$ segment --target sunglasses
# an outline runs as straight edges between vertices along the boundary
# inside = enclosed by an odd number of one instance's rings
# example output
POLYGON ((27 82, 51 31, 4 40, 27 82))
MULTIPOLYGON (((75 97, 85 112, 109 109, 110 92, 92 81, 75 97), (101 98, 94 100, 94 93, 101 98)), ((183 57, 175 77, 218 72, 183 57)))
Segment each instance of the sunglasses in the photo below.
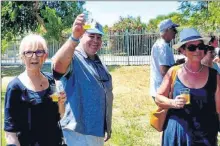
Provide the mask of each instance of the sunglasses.
POLYGON ((199 50, 206 50, 207 49, 205 45, 204 44, 194 45, 192 44, 188 46, 187 49, 192 52, 195 51, 196 51, 197 47, 199 50))
POLYGON ((35 51, 24 51, 23 54, 24 56, 29 58, 33 56, 34 52, 37 57, 41 57, 46 53, 45 50, 37 50, 35 51))
POLYGON ((212 46, 206 45, 205 46, 208 51, 214 51, 216 49, 212 46))
POLYGON ((167 30, 171 30, 176 34, 178 32, 176 28, 174 27, 172 27, 167 30))

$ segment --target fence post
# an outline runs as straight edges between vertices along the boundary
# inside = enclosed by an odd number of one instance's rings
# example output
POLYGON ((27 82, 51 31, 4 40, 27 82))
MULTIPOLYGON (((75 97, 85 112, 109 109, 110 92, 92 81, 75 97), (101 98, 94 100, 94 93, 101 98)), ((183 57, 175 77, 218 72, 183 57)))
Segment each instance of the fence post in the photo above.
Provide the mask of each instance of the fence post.
POLYGON ((129 35, 127 28, 125 33, 126 43, 127 51, 128 61, 128 65, 130 65, 130 63, 129 58, 130 54, 129 51, 130 53, 129 44, 129 37, 128 39, 129 35))
POLYGON ((13 44, 15 45, 13 47, 15 55, 14 56, 14 63, 16 63, 16 54, 17 56, 16 47, 16 40, 13 44))

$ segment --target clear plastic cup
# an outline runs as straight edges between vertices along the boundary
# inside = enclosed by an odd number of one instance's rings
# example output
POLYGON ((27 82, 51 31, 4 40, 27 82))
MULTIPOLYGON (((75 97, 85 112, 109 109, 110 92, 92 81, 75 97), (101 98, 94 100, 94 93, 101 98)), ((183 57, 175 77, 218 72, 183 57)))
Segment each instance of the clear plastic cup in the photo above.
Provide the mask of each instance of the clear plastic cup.
POLYGON ((184 88, 180 90, 180 95, 182 95, 186 100, 186 104, 190 104, 190 89, 188 88, 184 88))
POLYGON ((53 102, 58 102, 59 98, 61 92, 65 92, 64 91, 63 85, 61 81, 56 81, 56 85, 52 85, 50 86, 51 90, 51 94, 52 93, 50 96, 53 102))
POLYGON ((91 16, 91 13, 87 11, 85 11, 83 12, 85 20, 85 25, 84 23, 83 27, 85 30, 90 29, 92 28, 92 24, 93 20, 91 16))

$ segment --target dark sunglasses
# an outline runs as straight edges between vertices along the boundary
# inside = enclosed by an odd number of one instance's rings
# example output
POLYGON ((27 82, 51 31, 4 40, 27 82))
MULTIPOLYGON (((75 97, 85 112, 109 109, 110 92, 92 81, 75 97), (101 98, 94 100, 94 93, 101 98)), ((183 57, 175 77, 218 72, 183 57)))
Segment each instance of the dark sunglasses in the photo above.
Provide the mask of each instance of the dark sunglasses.
POLYGON ((202 44, 196 45, 194 45, 192 44, 187 47, 188 50, 192 52, 195 51, 196 51, 197 47, 199 50, 206 50, 207 49, 204 44, 200 43, 202 44))
POLYGON ((35 51, 24 51, 23 53, 25 57, 29 57, 29 58, 33 56, 34 52, 37 57, 41 57, 46 53, 45 50, 37 50, 35 51))
POLYGON ((176 34, 178 32, 176 28, 174 27, 172 27, 167 30, 171 30, 176 34))
POLYGON ((208 51, 214 51, 216 49, 212 46, 206 45, 205 46, 208 51))

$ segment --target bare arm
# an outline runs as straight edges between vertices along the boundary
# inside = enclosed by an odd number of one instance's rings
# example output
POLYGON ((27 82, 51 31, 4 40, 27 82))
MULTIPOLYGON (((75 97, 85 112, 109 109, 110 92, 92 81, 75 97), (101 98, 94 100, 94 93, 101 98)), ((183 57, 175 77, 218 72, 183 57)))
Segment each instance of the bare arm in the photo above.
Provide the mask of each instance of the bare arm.
MULTIPOLYGON (((53 57, 52 60, 52 65, 54 70, 59 73, 63 74, 67 71, 68 67, 71 62, 74 52, 75 49, 78 44, 77 42, 70 39, 64 43, 64 44, 57 52, 53 57)), ((78 39, 84 34, 85 30, 83 29, 84 19, 84 14, 79 14, 81 15, 78 15, 73 24, 72 29, 72 36, 76 39, 78 39)))
POLYGON ((220 115, 220 76, 218 73, 217 75, 217 88, 215 96, 216 106, 217 111, 220 115))
POLYGON ((65 111, 65 107, 66 95, 64 92, 61 92, 58 100, 58 105, 60 116, 61 119, 64 115, 65 111))
POLYGON ((163 77, 165 76, 170 67, 169 66, 161 65, 160 68, 160 72, 163 77))
POLYGON ((17 146, 20 146, 20 144, 18 140, 18 138, 16 134, 17 133, 11 132, 7 132, 6 130, 5 134, 6 140, 6 144, 13 144, 17 146))
POLYGON ((184 97, 178 96, 174 99, 169 99, 168 97, 171 89, 172 79, 171 75, 173 70, 172 68, 169 70, 168 71, 164 77, 161 85, 157 92, 157 94, 155 100, 156 103, 159 107, 168 109, 169 108, 174 108, 178 109, 183 107, 186 101, 185 101, 184 97))

